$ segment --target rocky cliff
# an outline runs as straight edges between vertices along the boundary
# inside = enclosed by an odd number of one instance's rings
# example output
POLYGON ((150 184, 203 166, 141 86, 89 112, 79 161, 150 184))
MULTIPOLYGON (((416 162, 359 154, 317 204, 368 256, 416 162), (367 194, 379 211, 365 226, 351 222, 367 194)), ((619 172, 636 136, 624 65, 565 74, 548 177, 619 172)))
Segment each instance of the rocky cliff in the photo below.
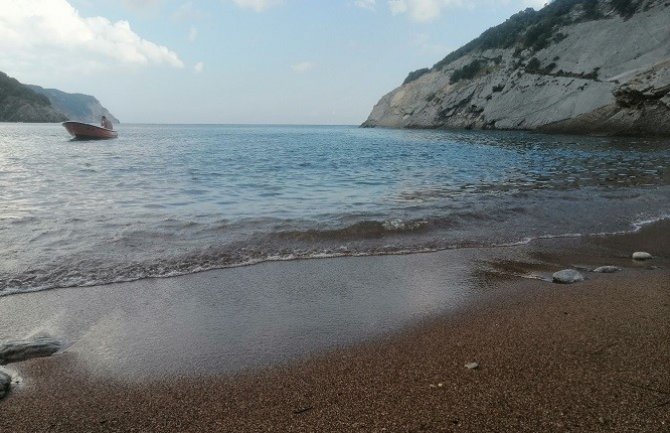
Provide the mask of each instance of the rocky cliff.
POLYGON ((67 120, 67 117, 52 107, 49 101, 45 96, 37 94, 20 83, 15 79, 8 76, 0 71, 0 121, 5 122, 58 122, 67 120))
POLYGON ((670 3, 666 0, 556 0, 538 11, 528 9, 513 16, 504 23, 485 32, 481 36, 448 56, 434 66, 411 73, 402 85, 383 97, 377 104, 363 126, 371 127, 430 128, 520 129, 556 132, 645 135, 670 135, 670 3))
POLYGON ((54 108, 65 115, 70 120, 89 123, 99 123, 102 116, 104 115, 114 123, 119 123, 119 120, 110 113, 95 97, 88 95, 76 93, 68 93, 55 89, 45 89, 41 87, 33 85, 27 85, 30 89, 39 94, 46 96, 54 108))
POLYGON ((120 123, 95 97, 87 95, 66 93, 56 89, 45 89, 41 87, 32 85, 25 85, 1 72, 0 73, 0 122, 59 122, 70 120, 92 123, 99 123, 102 115, 108 116, 114 123, 120 123))

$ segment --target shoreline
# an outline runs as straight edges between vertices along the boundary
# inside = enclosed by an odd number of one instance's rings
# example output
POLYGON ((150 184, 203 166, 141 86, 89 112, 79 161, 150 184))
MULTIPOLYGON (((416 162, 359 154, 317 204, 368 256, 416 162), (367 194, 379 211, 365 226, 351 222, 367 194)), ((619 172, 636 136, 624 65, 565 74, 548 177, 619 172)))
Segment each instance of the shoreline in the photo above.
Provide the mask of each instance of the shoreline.
MULTIPOLYGON (((442 284, 462 284, 460 292, 449 285, 450 297, 427 298, 424 306, 442 302, 442 308, 403 310, 407 320, 380 323, 381 332, 364 333, 357 327, 330 329, 335 335, 347 329, 353 334, 333 345, 317 346, 263 365, 231 371, 219 368, 198 371, 195 364, 223 356, 234 346, 202 347, 185 341, 201 334, 200 344, 223 331, 209 321, 184 323, 171 316, 158 321, 159 334, 147 332, 153 323, 123 322, 130 317, 147 318, 148 298, 165 296, 187 315, 208 313, 202 307, 214 299, 211 290, 196 285, 225 276, 228 284, 232 276, 229 269, 170 279, 107 286, 107 294, 98 299, 86 294, 92 288, 62 289, 0 298, 0 308, 15 315, 1 319, 4 340, 11 332, 60 330, 75 336, 63 353, 8 366, 24 380, 1 404, 0 429, 10 431, 265 431, 272 427, 277 431, 565 431, 661 431, 670 424, 670 373, 663 366, 670 365, 670 283, 670 222, 664 221, 645 226, 637 233, 599 237, 540 240, 530 245, 489 250, 449 251, 416 255, 282 262, 239 269, 237 278, 248 286, 285 271, 288 263, 293 273, 279 280, 288 283, 316 274, 298 295, 308 297, 310 284, 369 278, 387 291, 396 284, 398 294, 416 286, 431 287, 442 284), (616 274, 586 274, 587 281, 563 287, 537 279, 563 267, 593 268, 596 264, 622 266, 624 271, 616 274), (193 350, 208 352, 204 358, 187 357, 172 371, 144 354, 159 356, 193 350), (148 363, 156 375, 124 375, 122 371, 105 368, 103 360, 113 365, 148 363), (61 328, 38 306, 37 298, 54 311, 68 305, 61 328), (629 255, 640 248, 657 256, 652 262, 634 263, 629 255), (124 286, 130 286, 136 306, 120 303, 124 286), (398 276, 418 267, 419 280, 397 281, 398 276), (102 319, 87 324, 86 315, 102 313, 102 319), (466 362, 479 362, 479 370, 465 369, 466 362), (167 281, 179 283, 165 292, 167 281), (150 346, 145 352, 135 342, 150 346), (184 334, 179 328, 190 323, 184 334)), ((331 316, 321 315, 318 320, 338 320, 342 312, 336 307, 331 316)), ((291 343, 290 334, 279 332, 275 337, 281 344, 291 343)), ((373 291, 369 314, 374 315, 379 293, 373 291)), ((413 293, 419 297, 445 290, 446 285, 438 290, 413 293)), ((308 337, 327 340, 327 334, 316 333, 308 337)), ((270 321, 281 328, 282 322, 273 316, 270 321)), ((382 309, 378 319, 390 311, 382 309)))
POLYGON ((571 233, 540 235, 524 238, 519 240, 488 245, 481 245, 477 244, 471 245, 467 243, 442 247, 432 247, 394 251, 341 253, 320 253, 310 256, 295 256, 291 254, 285 257, 276 257, 253 260, 245 262, 216 266, 199 270, 180 273, 176 272, 168 275, 157 275, 132 278, 109 282, 39 288, 33 288, 25 290, 0 290, 0 299, 4 297, 47 291, 69 289, 83 289, 95 287, 104 287, 147 280, 180 278, 203 273, 261 265, 267 263, 349 258, 364 257, 402 256, 421 254, 430 254, 458 250, 483 250, 518 247, 548 240, 574 239, 604 237, 636 234, 646 226, 670 221, 670 214, 665 213, 657 217, 641 219, 630 222, 629 228, 608 232, 580 233, 571 233))

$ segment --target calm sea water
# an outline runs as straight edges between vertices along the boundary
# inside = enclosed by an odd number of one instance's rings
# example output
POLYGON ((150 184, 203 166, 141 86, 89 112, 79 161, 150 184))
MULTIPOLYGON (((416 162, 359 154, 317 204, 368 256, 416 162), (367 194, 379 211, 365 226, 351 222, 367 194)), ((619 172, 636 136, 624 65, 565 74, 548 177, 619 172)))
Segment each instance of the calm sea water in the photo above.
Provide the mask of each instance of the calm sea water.
POLYGON ((385 254, 473 246, 507 245, 538 237, 571 236, 632 230, 645 222, 670 216, 670 140, 557 136, 512 132, 462 132, 368 129, 336 127, 157 125, 120 125, 120 138, 108 141, 71 141, 60 125, 0 124, 0 294, 186 274, 209 269, 274 260, 345 255, 385 254))

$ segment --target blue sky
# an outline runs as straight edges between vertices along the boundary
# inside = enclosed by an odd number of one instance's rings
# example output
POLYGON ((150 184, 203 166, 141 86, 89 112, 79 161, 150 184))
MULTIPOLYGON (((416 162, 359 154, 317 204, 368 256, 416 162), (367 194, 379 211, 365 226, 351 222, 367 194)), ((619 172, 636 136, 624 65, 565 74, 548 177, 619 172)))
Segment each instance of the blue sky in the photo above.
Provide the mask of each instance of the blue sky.
POLYGON ((0 70, 26 83, 58 88, 65 91, 93 94, 123 122, 192 123, 360 124, 380 97, 400 84, 409 71, 434 64, 442 57, 523 8, 541 5, 537 0, 219 0, 192 1, 174 0, 0 0, 0 70))

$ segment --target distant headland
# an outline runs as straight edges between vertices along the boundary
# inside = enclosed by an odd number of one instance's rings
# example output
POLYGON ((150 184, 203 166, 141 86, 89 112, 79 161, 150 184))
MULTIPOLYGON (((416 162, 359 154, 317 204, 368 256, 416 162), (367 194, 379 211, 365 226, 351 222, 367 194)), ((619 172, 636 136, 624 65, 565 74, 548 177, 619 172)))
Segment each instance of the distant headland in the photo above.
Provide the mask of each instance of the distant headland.
POLYGON ((91 123, 98 123, 102 115, 108 116, 115 123, 119 123, 118 119, 114 116, 93 96, 76 93, 68 93, 55 89, 45 89, 39 86, 22 84, 17 80, 0 71, 0 122, 59 122, 70 120, 91 123))
POLYGON ((363 125, 367 127, 495 129, 535 130, 549 132, 625 135, 670 135, 670 3, 664 0, 555 0, 538 11, 527 9, 516 14, 503 23, 484 32, 481 36, 455 51, 433 66, 412 72, 401 86, 381 98, 363 125))

